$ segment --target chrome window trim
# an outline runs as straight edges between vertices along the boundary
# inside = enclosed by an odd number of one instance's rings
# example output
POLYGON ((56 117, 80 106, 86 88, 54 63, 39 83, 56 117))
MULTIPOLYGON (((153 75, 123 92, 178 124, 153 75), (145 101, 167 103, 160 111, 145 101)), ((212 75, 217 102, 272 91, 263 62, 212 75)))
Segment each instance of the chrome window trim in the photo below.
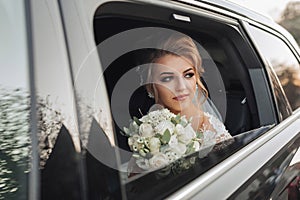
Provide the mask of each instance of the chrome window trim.
POLYGON ((224 198, 228 197, 237 189, 260 168, 285 145, 299 133, 296 131, 284 132, 285 129, 290 129, 295 128, 295 130, 300 130, 300 108, 294 114, 266 133, 239 151, 232 155, 227 159, 216 166, 184 187, 168 197, 168 199, 185 199, 194 198, 196 199, 200 197, 206 199, 212 198, 218 199, 217 196, 224 198), (256 153, 264 156, 257 157, 261 159, 251 160, 255 163, 247 169, 241 166, 250 162, 250 158, 255 156, 256 153), (217 185, 222 185, 226 184, 226 180, 230 180, 232 185, 226 185, 226 189, 220 188, 213 194, 210 192, 215 187, 220 187, 217 185), (267 143, 267 145, 272 145, 272 151, 267 151, 268 146, 262 146, 267 143), (259 153, 258 150, 263 151, 263 154, 259 153), (243 171, 243 173, 239 173, 238 171, 243 171), (233 180, 234 174, 236 178, 233 180), (263 162, 259 161, 263 159, 263 162), (228 179, 229 176, 232 179, 228 179), (235 175, 239 174, 239 176, 235 175))

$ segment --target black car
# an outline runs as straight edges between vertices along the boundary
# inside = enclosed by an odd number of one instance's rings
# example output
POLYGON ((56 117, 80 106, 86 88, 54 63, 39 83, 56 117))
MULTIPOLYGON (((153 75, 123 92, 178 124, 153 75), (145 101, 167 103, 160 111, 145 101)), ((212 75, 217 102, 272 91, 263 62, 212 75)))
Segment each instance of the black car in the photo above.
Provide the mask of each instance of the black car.
POLYGON ((270 19, 232 3, 222 0, 204 1, 198 0, 158 0, 154 1, 138 0, 115 1, 99 0, 72 0, 66 1, 29 0, 14 2, 0 2, 1 40, 0 107, 0 199, 300 199, 300 166, 299 162, 300 130, 300 50, 294 39, 287 31, 270 19), (205 72, 201 80, 207 89, 210 101, 218 111, 221 119, 232 138, 179 159, 172 165, 132 176, 127 171, 132 153, 129 148, 123 127, 128 126, 130 119, 146 112, 153 103, 147 96, 136 72, 136 57, 142 56, 141 51, 152 47, 138 42, 161 32, 177 31, 190 36, 197 43, 205 72))

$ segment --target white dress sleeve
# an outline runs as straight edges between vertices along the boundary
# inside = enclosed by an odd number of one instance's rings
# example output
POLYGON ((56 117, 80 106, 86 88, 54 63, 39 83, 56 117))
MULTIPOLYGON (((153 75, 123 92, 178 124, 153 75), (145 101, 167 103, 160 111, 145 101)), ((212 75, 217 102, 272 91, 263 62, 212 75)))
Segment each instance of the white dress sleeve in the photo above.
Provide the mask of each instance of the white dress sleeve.
POLYGON ((218 119, 212 115, 208 113, 204 112, 204 114, 208 119, 210 124, 213 129, 214 130, 207 130, 204 126, 203 129, 203 136, 204 136, 203 140, 204 146, 212 145, 229 139, 232 138, 232 137, 226 129, 223 123, 218 119))

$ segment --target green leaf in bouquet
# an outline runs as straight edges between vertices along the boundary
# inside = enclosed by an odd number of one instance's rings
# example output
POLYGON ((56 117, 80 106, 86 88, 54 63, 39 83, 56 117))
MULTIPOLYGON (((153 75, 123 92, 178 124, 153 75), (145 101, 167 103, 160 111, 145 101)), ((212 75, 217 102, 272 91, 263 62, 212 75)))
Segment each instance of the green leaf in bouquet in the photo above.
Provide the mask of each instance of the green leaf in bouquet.
POLYGON ((173 118, 172 116, 171 121, 175 126, 177 123, 176 118, 174 117, 173 118))
POLYGON ((180 120, 180 124, 184 127, 185 127, 189 124, 187 123, 191 123, 189 121, 185 120, 180 120))
POLYGON ((204 136, 202 131, 197 131, 196 133, 196 137, 199 139, 203 139, 204 136))
POLYGON ((185 153, 187 155, 192 153, 196 151, 195 150, 193 142, 192 142, 187 145, 187 149, 185 153))
POLYGON ((143 122, 138 119, 137 117, 133 117, 133 119, 138 126, 140 126, 143 122))
POLYGON ((166 129, 164 133, 160 139, 163 144, 167 144, 170 140, 171 136, 171 134, 169 130, 170 129, 166 129))
POLYGON ((179 124, 181 120, 181 118, 180 114, 175 115, 177 116, 171 118, 171 122, 175 125, 179 124))

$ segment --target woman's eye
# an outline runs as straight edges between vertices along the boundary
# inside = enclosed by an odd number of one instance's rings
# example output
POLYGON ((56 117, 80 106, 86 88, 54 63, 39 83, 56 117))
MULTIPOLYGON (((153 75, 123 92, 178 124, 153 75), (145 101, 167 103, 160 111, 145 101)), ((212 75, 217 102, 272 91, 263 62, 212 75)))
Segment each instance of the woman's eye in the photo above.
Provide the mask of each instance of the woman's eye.
POLYGON ((187 73, 185 76, 185 78, 191 78, 196 74, 192 73, 187 73))
POLYGON ((169 82, 174 78, 171 76, 167 76, 160 79, 162 80, 160 81, 165 82, 169 82))

